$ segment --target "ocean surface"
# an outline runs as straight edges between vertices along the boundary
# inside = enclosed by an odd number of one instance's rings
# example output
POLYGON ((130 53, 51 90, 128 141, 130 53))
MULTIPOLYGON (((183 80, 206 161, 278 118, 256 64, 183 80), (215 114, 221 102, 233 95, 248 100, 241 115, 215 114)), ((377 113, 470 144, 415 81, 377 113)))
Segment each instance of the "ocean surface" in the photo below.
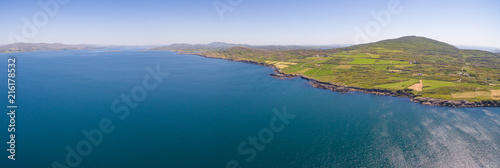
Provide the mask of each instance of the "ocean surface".
POLYGON ((4 81, 2 89, 0 124, 1 155, 0 168, 84 167, 91 168, 225 167, 235 165, 239 167, 280 167, 284 168, 321 167, 500 167, 500 108, 456 108, 423 106, 404 98, 371 95, 360 93, 343 94, 311 87, 304 79, 278 80, 268 76, 273 72, 271 68, 255 65, 189 55, 179 55, 169 51, 143 51, 134 48, 116 52, 101 50, 67 51, 48 51, 0 54, 0 69, 5 70, 0 75, 0 80, 4 81), (15 56, 17 61, 16 70, 17 109, 16 122, 16 161, 7 160, 8 122, 7 107, 7 60, 15 56), (160 82, 150 74, 158 68, 163 73, 168 73, 160 82), (158 85, 144 90, 144 81, 158 85), (83 132, 95 132, 89 139, 83 132), (124 116, 126 107, 130 112, 124 116))

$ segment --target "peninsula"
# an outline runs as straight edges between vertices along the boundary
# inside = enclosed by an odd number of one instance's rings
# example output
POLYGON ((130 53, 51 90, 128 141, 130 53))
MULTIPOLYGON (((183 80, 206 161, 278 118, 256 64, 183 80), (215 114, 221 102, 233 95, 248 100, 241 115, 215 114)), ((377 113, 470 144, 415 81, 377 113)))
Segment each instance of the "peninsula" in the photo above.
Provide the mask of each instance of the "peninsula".
POLYGON ((263 46, 259 47, 244 45, 232 45, 224 43, 213 43, 218 47, 212 47, 208 45, 195 45, 183 44, 152 48, 151 50, 170 50, 186 54, 193 54, 211 58, 216 58, 256 64, 273 67, 277 73, 271 76, 280 79, 299 77, 309 80, 314 87, 345 93, 351 91, 359 91, 372 94, 405 97, 409 97, 412 101, 428 105, 459 107, 485 107, 500 106, 500 54, 479 50, 463 50, 449 44, 423 37, 411 36, 402 37, 377 42, 340 48, 324 46, 315 48, 298 46, 290 47, 275 47, 263 46))

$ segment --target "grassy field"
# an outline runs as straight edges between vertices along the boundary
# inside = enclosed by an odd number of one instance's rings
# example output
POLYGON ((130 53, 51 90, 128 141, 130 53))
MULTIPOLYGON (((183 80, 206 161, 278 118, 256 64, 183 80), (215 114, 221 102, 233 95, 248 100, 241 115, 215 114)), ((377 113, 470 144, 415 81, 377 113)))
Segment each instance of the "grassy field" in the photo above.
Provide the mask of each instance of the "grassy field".
POLYGON ((303 70, 303 69, 307 69, 304 67, 299 67, 301 66, 298 67, 288 68, 283 71, 286 73, 292 73, 303 70))
POLYGON ((359 65, 369 65, 373 64, 378 60, 374 59, 360 58, 354 58, 356 59, 348 64, 359 65))
POLYGON ((405 61, 401 61, 385 60, 377 60, 379 61, 375 62, 375 64, 386 65, 397 65, 404 64, 408 64, 410 63, 405 61))
POLYGON ((486 91, 476 91, 472 92, 467 92, 455 93, 451 94, 452 99, 470 99, 474 98, 481 99, 490 99, 491 97, 491 93, 486 91))
POLYGON ((314 74, 321 69, 310 69, 312 70, 308 70, 308 71, 304 73, 304 75, 309 76, 313 75, 314 74))
POLYGON ((500 100, 500 90, 490 90, 491 96, 492 99, 496 100, 500 100))
POLYGON ((333 68, 339 65, 329 64, 322 64, 321 63, 320 68, 333 68))
POLYGON ((265 63, 274 65, 278 68, 282 69, 286 68, 290 66, 296 65, 297 63, 286 62, 272 61, 265 61, 265 63))
POLYGON ((310 68, 309 68, 306 68, 302 69, 293 73, 298 74, 304 74, 309 71, 311 70, 315 70, 310 68))
POLYGON ((400 82, 387 84, 375 86, 375 87, 380 88, 390 89, 401 90, 409 87, 416 83, 418 83, 418 79, 411 79, 404 81, 400 82))
POLYGON ((415 64, 409 64, 407 65, 394 65, 395 68, 403 69, 407 67, 416 66, 415 64))
POLYGON ((425 91, 426 90, 430 90, 442 87, 450 86, 454 86, 454 83, 450 82, 441 81, 433 80, 424 80, 423 82, 425 91))
POLYGON ((331 69, 322 69, 318 70, 315 74, 312 75, 317 76, 322 76, 333 75, 333 70, 331 69))
POLYGON ((348 69, 352 68, 352 65, 338 65, 338 66, 334 68, 338 69, 348 69))

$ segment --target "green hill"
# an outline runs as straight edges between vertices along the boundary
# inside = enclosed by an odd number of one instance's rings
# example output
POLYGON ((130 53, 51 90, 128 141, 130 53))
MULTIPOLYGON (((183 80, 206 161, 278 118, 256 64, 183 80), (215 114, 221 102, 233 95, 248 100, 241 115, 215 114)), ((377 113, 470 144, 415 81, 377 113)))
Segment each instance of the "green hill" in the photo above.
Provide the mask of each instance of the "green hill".
POLYGON ((450 56, 459 57, 460 55, 459 49, 449 44, 431 39, 423 37, 411 36, 408 36, 395 39, 385 40, 373 43, 359 45, 345 48, 349 50, 355 49, 370 52, 377 52, 378 50, 385 49, 379 52, 383 52, 384 50, 393 51, 400 51, 404 53, 413 54, 413 56, 425 56, 429 55, 436 56, 450 56))

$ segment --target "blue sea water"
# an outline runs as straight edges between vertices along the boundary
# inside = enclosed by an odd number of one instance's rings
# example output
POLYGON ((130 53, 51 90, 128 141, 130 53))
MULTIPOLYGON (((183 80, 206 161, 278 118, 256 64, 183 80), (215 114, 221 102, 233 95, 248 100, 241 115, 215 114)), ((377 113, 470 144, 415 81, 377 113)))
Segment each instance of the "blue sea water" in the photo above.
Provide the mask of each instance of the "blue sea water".
MULTIPOLYGON (((279 80, 270 77, 271 68, 248 64, 188 55, 180 55, 167 51, 141 51, 137 49, 126 49, 122 52, 105 52, 101 50, 67 51, 46 51, 4 54, 0 54, 0 68, 5 70, 0 76, 4 81, 0 107, 2 112, 0 116, 1 168, 18 168, 51 167, 55 163, 59 163, 57 167, 72 167, 67 164, 73 161, 73 166, 89 168, 121 167, 126 168, 190 167, 225 167, 232 164, 237 164, 242 167, 447 167, 500 167, 500 108, 456 108, 423 106, 412 102, 408 99, 359 93, 341 94, 312 87, 303 79, 279 80), (16 161, 7 159, 8 124, 7 105, 7 60, 10 56, 17 59, 16 72, 17 108, 16 123, 16 161), (137 108, 128 107, 131 113, 124 119, 120 119, 123 113, 115 113, 111 108, 112 102, 123 95, 130 95, 136 86, 142 86, 144 77, 151 74, 145 69, 149 67, 155 70, 156 66, 160 66, 160 71, 168 74, 157 87, 146 92, 144 100, 137 102, 137 108), (112 123, 113 131, 107 134, 102 132, 102 142, 89 148, 77 144, 90 141, 81 131, 99 129, 103 119, 112 123), (75 160, 73 155, 67 161, 68 147, 76 151, 79 146, 86 156, 78 154, 81 160, 75 160), (283 117, 285 111, 289 116, 283 117)), ((116 106, 127 106, 124 102, 116 106)))

